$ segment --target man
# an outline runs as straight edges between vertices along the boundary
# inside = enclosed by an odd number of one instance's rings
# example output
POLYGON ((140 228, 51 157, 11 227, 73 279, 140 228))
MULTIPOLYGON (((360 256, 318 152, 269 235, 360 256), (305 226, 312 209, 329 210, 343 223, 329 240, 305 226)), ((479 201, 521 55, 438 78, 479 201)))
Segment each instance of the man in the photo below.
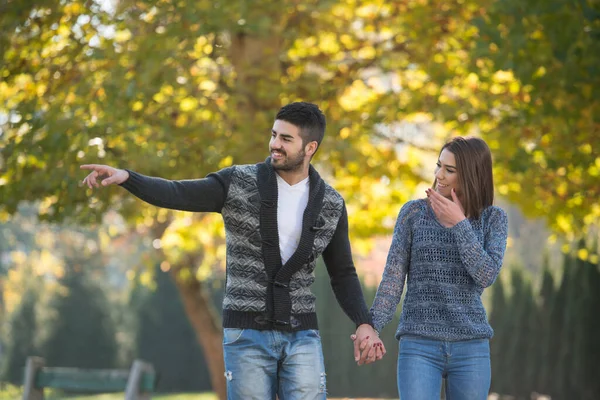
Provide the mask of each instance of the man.
POLYGON ((342 197, 330 186, 324 182, 310 163, 324 135, 326 122, 323 114, 315 104, 299 102, 284 106, 277 114, 271 133, 270 157, 258 164, 233 166, 210 174, 205 179, 174 181, 144 176, 136 172, 99 165, 84 165, 80 167, 93 171, 83 180, 90 188, 99 186, 96 179, 103 176, 102 185, 119 184, 142 200, 159 207, 196 212, 220 212, 224 219, 227 241, 227 270, 223 312, 225 373, 229 399, 282 399, 326 399, 326 384, 323 357, 316 316, 315 297, 310 290, 317 258, 323 256, 335 295, 342 308, 357 326, 356 342, 361 344, 362 355, 355 347, 355 357, 359 363, 374 361, 382 353, 375 350, 381 344, 371 322, 351 256, 346 208, 342 197))

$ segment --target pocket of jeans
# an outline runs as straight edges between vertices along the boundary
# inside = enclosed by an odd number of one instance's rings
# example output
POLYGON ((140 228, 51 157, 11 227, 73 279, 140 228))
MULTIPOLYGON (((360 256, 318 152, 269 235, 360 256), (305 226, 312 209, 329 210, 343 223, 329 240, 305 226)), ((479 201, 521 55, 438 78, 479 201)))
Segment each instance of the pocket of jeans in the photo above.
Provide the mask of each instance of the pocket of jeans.
POLYGON ((242 336, 245 330, 244 329, 232 328, 224 328, 223 335, 223 345, 230 345, 236 343, 242 336))
POLYGON ((316 338, 321 339, 319 331, 315 329, 309 329, 309 330, 316 338))

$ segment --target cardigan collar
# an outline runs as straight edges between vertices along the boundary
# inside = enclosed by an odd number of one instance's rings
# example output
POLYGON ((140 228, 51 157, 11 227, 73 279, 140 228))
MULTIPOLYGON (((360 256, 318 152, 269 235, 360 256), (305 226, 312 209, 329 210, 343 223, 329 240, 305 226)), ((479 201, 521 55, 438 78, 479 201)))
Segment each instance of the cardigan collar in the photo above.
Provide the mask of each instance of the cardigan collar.
POLYGON ((315 235, 318 228, 316 224, 322 205, 325 192, 325 183, 311 164, 309 168, 309 197, 302 221, 302 232, 297 249, 286 263, 282 266, 279 244, 279 237, 277 219, 278 192, 275 171, 272 166, 270 156, 264 162, 258 164, 257 183, 261 199, 260 216, 260 230, 262 241, 262 252, 266 270, 269 279, 268 296, 274 300, 267 304, 268 312, 277 323, 286 324, 290 322, 291 303, 289 292, 289 283, 292 276, 310 261, 315 235))

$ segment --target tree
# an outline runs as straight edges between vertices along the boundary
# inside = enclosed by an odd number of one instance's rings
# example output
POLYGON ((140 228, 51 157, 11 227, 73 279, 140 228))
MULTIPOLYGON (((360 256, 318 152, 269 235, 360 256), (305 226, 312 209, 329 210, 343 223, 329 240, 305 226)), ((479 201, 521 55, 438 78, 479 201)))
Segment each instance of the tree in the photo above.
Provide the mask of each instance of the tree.
MULTIPOLYGON (((600 271, 597 265, 590 262, 587 263, 587 275, 586 279, 590 292, 592 296, 587 306, 587 317, 586 317, 588 333, 590 342, 588 343, 587 366, 585 377, 586 385, 587 389, 584 394, 587 398, 591 398, 600 394, 600 382, 594 372, 594 367, 600 354, 600 344, 592 333, 600 331, 600 323, 597 317, 597 312, 600 308, 600 271)), ((590 248, 594 253, 598 255, 598 245, 596 244, 590 248)))
MULTIPOLYGON (((533 49, 535 61, 545 66, 550 81, 559 74, 589 78, 588 83, 550 89, 540 80, 530 83, 525 75, 498 62, 507 47, 494 43, 501 51, 487 52, 491 37, 505 40, 506 35, 493 35, 498 21, 506 18, 501 1, 467 0, 454 3, 440 0, 391 2, 381 0, 269 1, 166 1, 121 0, 113 11, 85 0, 9 1, 0 6, 0 29, 9 33, 0 37, 0 130, 0 213, 13 214, 21 200, 41 200, 40 216, 56 220, 70 218, 92 223, 111 207, 126 215, 132 226, 147 227, 152 239, 160 239, 168 226, 182 216, 142 205, 118 190, 99 191, 92 196, 78 186, 81 162, 104 162, 174 179, 196 177, 235 163, 257 162, 266 155, 267 135, 275 112, 282 104, 299 99, 317 101, 329 117, 328 135, 315 161, 347 199, 352 233, 360 238, 391 231, 397 209, 423 180, 432 180, 417 160, 422 151, 434 157, 438 141, 454 133, 478 133, 488 140, 496 156, 500 192, 525 205, 530 213, 543 213, 560 231, 574 233, 597 221, 600 213, 597 203, 582 199, 598 199, 594 178, 600 171, 600 160, 592 156, 591 147, 598 132, 598 102, 593 90, 596 76, 586 70, 596 66, 597 42, 581 34, 577 42, 586 57, 565 64, 556 61, 547 50, 553 39, 542 35, 546 46, 533 49), (540 106, 565 97, 562 115, 540 106), (568 165, 557 163, 576 148, 580 157, 567 157, 568 165), (560 202, 551 196, 553 188, 559 188, 560 202), (566 200, 571 217, 558 205, 566 200)), ((176 261, 168 260, 185 308, 209 361, 213 385, 222 399, 225 395, 219 324, 213 318, 211 304, 198 281, 200 266, 217 254, 204 242, 191 239, 176 261)), ((582 18, 573 12, 565 22, 573 30, 582 26, 582 18)), ((524 17, 537 22, 538 9, 527 7, 524 17)), ((193 227, 207 227, 203 216, 192 217, 193 227)), ((597 20, 583 18, 585 26, 595 30, 597 20)))
POLYGON ((539 361, 543 361, 538 371, 538 378, 536 384, 536 389, 541 393, 549 393, 550 389, 549 382, 553 380, 552 367, 556 365, 556 347, 552 346, 558 344, 550 339, 554 336, 552 332, 552 319, 551 321, 553 303, 556 292, 554 285, 554 279, 548 266, 548 259, 546 255, 543 268, 541 288, 540 289, 538 310, 540 323, 539 334, 539 361))
POLYGON ((137 312, 136 337, 135 344, 137 357, 152 363, 160 378, 158 382, 157 390, 162 392, 185 391, 203 391, 210 390, 210 381, 202 352, 194 333, 186 316, 176 288, 169 274, 163 271, 157 265, 154 275, 155 287, 150 289, 138 282, 135 289, 137 298, 135 308, 137 312))
POLYGON ((596 251, 586 248, 580 241, 578 254, 565 254, 561 281, 559 287, 555 288, 554 279, 546 263, 538 299, 534 298, 529 284, 520 269, 512 270, 511 281, 512 295, 508 301, 503 301, 500 286, 496 283, 492 293, 492 306, 491 322, 494 327, 499 326, 491 343, 493 380, 492 390, 503 395, 510 394, 519 399, 529 398, 533 392, 542 393, 555 398, 567 398, 596 399, 600 391, 600 386, 594 374, 594 368, 600 349, 593 333, 598 324, 596 316, 600 297, 599 293, 600 273, 596 265, 579 257, 596 251))
POLYGON ((72 256, 66 260, 65 276, 59 281, 63 289, 57 291, 50 304, 56 314, 49 326, 48 332, 41 349, 49 365, 65 367, 90 368, 115 368, 117 359, 117 345, 115 335, 115 328, 109 312, 108 303, 102 291, 97 286, 93 284, 89 273, 90 261, 78 256, 72 256))
MULTIPOLYGON (((599 274, 597 266, 579 257, 573 257, 575 264, 572 268, 574 273, 573 280, 571 307, 570 313, 572 319, 571 325, 573 342, 568 345, 570 352, 571 367, 568 372, 569 395, 583 399, 595 399, 599 394, 596 375, 592 374, 590 370, 593 366, 597 359, 599 347, 595 344, 596 338, 593 328, 598 324, 594 321, 597 311, 594 307, 598 302, 600 296, 594 287, 599 274)), ((578 245, 578 253, 583 251, 588 252, 584 241, 580 241, 578 245)))
POLYGON ((505 333, 509 332, 506 325, 512 316, 508 312, 507 300, 504 287, 504 282, 501 275, 494 284, 491 290, 491 310, 489 322, 494 330, 494 336, 490 342, 490 353, 493 376, 492 377, 491 390, 497 393, 507 393, 508 385, 508 372, 510 369, 510 361, 506 356, 506 351, 510 347, 509 336, 505 333))
MULTIPOLYGON (((317 310, 327 378, 327 392, 334 397, 360 397, 364 396, 392 398, 397 396, 396 373, 397 359, 395 355, 398 341, 394 336, 399 322, 399 312, 381 333, 381 337, 388 353, 384 358, 373 365, 358 367, 354 360, 350 335, 355 327, 339 306, 332 290, 324 263, 319 261, 315 270, 314 292, 317 297, 317 310)), ((366 303, 371 304, 375 295, 375 289, 371 287, 363 287, 366 303)))
POLYGON ((521 268, 512 268, 511 273, 511 281, 512 293, 506 309, 511 310, 503 328, 504 332, 510 333, 510 341, 505 335, 504 340, 505 346, 502 350, 504 361, 504 370, 496 373, 506 373, 504 392, 522 398, 529 396, 531 382, 533 381, 530 376, 532 372, 527 366, 531 364, 532 348, 535 333, 532 329, 531 321, 534 313, 531 286, 521 268))
POLYGON ((23 373, 27 357, 32 356, 36 354, 36 339, 37 325, 35 312, 38 299, 37 291, 34 288, 30 287, 25 289, 22 299, 17 309, 11 315, 8 325, 8 330, 5 354, 3 351, 2 375, 2 379, 17 385, 23 384, 23 373))
POLYGON ((478 57, 473 59, 473 71, 479 75, 482 85, 489 85, 490 90, 507 100, 492 104, 500 118, 487 136, 504 151, 496 152, 496 161, 503 165, 497 177, 502 181, 501 193, 524 206, 529 215, 549 216, 548 221, 555 229, 573 238, 580 228, 597 224, 600 211, 596 202, 589 208, 579 206, 589 199, 597 199, 599 194, 600 158, 593 149, 598 147, 600 132, 600 4, 597 0, 532 1, 508 0, 486 1, 486 7, 474 22, 479 29, 481 37, 474 52, 478 57), (486 64, 491 74, 480 74, 478 66, 486 64))

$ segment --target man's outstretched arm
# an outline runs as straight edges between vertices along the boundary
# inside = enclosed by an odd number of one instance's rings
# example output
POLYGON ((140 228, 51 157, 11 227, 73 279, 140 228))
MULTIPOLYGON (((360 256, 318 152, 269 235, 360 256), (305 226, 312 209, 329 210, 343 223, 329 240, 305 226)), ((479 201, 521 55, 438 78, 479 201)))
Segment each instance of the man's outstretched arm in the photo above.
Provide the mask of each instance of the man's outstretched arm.
POLYGON ((205 178, 201 179, 173 181, 160 178, 146 176, 129 170, 119 169, 105 165, 89 164, 80 167, 92 171, 82 182, 90 188, 97 188, 114 184, 122 186, 136 196, 150 204, 161 207, 185 211, 212 212, 220 212, 226 199, 228 188, 233 167, 224 169, 218 172, 210 174, 205 178))

